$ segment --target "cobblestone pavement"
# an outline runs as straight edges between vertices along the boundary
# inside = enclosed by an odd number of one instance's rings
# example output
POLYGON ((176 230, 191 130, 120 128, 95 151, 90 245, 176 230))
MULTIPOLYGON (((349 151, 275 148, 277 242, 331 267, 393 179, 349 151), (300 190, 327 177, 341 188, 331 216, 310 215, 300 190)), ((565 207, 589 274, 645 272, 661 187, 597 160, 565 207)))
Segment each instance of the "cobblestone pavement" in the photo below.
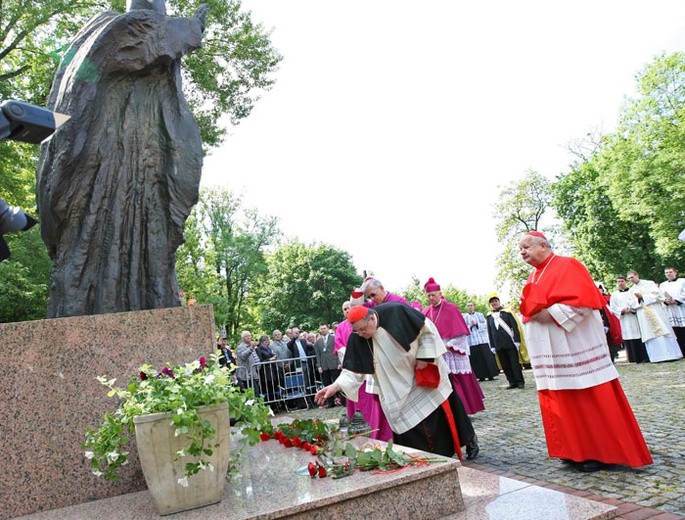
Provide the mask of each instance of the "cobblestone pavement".
MULTIPOLYGON (((502 374, 497 380, 481 383, 486 399, 486 410, 471 417, 482 448, 478 460, 464 464, 476 468, 506 471, 518 475, 666 512, 685 516, 685 361, 648 364, 628 364, 620 358, 616 364, 624 390, 636 416, 654 461, 653 465, 638 469, 616 467, 594 473, 582 473, 548 457, 532 371, 524 371, 526 389, 506 390, 507 382, 502 374)), ((338 407, 326 410, 318 409, 288 414, 300 417, 338 418, 342 409, 338 407)))

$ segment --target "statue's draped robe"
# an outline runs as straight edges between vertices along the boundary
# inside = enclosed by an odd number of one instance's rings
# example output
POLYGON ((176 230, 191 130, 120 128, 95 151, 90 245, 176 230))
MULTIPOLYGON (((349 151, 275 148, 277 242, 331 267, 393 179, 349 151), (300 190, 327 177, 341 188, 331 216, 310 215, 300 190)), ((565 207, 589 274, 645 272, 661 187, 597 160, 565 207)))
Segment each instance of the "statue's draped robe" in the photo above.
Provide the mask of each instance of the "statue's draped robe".
POLYGON ((91 19, 72 42, 55 78, 49 101, 49 108, 72 117, 42 148, 38 171, 38 203, 44 239, 53 262, 48 317, 83 315, 176 306, 180 304, 175 269, 175 252, 183 241, 184 223, 197 200, 202 164, 202 145, 198 128, 181 90, 181 57, 201 46, 202 29, 199 19, 171 17, 149 10, 134 10, 127 13, 105 12, 91 19))

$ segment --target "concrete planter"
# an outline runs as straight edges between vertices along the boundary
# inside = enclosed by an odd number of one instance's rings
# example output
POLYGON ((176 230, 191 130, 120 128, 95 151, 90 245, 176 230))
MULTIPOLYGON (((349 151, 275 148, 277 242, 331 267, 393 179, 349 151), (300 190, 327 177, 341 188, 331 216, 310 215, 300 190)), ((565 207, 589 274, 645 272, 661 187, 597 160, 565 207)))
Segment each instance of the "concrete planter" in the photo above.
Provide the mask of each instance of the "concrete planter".
POLYGON ((177 482, 184 477, 184 469, 186 462, 194 462, 194 457, 185 457, 174 461, 174 453, 185 447, 188 442, 185 436, 174 437, 175 428, 171 423, 171 412, 146 415, 134 418, 137 445, 141 464, 147 486, 155 501, 158 510, 161 515, 169 514, 220 502, 227 475, 230 447, 230 434, 228 404, 224 403, 216 406, 201 407, 198 411, 201 418, 211 422, 217 433, 211 444, 220 444, 209 459, 215 471, 206 469, 188 478, 188 486, 184 487, 177 482))

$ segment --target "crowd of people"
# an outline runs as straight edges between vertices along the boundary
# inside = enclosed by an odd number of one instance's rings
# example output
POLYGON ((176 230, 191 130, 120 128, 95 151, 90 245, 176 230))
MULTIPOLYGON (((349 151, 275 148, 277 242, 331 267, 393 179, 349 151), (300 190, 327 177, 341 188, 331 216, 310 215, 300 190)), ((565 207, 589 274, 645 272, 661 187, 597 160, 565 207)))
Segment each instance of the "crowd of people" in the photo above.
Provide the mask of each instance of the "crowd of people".
POLYGON ((670 361, 683 358, 685 353, 685 279, 678 277, 678 271, 669 265, 665 270, 665 281, 658 285, 653 281, 641 279, 639 274, 633 270, 629 271, 626 276, 616 277, 617 290, 610 295, 609 300, 610 311, 619 317, 622 337, 628 361, 636 363, 670 361))
POLYGON ((496 380, 503 372, 510 390, 525 389, 524 368, 532 368, 550 457, 558 458, 582 471, 596 471, 613 464, 640 467, 653 461, 620 383, 607 338, 609 328, 620 327, 629 362, 639 363, 682 359, 685 342, 685 284, 672 266, 665 269, 666 281, 659 286, 632 271, 617 280, 618 290, 610 295, 594 282, 587 269, 575 259, 555 254, 543 233, 532 231, 522 236, 519 247, 523 261, 534 267, 524 288, 519 309, 504 308, 496 292, 488 296, 489 313, 477 312, 474 301, 467 304, 465 314, 444 296, 440 286, 432 277, 423 285, 429 304, 425 307, 386 290, 379 280, 369 276, 342 305, 343 320, 303 334, 297 327, 253 340, 251 332, 244 332, 234 354, 220 337, 221 363, 237 365, 237 384, 263 395, 288 373, 297 369, 319 407, 346 406, 349 418, 359 410, 371 429, 370 437, 449 456, 476 458, 481 450, 470 417, 486 408, 480 383, 496 380), (619 318, 609 321, 607 312, 619 318))

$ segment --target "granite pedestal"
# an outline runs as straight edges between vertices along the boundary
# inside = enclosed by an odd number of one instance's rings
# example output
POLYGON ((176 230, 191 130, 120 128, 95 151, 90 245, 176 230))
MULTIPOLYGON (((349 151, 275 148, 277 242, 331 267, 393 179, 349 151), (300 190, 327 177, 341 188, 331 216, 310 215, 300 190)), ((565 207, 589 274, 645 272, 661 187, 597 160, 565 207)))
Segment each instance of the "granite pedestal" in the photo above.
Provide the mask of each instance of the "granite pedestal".
POLYGON ((116 408, 116 402, 107 396, 107 390, 95 378, 102 374, 122 385, 145 363, 161 367, 167 362, 175 363, 188 362, 213 352, 215 326, 212 306, 197 306, 0 324, 0 365, 4 369, 0 389, 0 464, 3 474, 0 480, 0 520, 142 490, 146 488, 135 449, 131 450, 131 464, 124 468, 121 482, 107 482, 92 475, 81 448, 86 427, 100 425, 103 412, 116 408))
MULTIPOLYGON (((608 520, 616 515, 616 507, 461 466, 457 460, 449 459, 423 467, 411 467, 392 473, 358 472, 349 477, 337 480, 329 478, 322 479, 296 475, 296 470, 315 458, 302 450, 284 447, 272 439, 248 449, 241 474, 227 483, 221 503, 164 517, 175 520, 319 519, 325 520, 371 519, 386 520, 426 520, 430 519, 469 520, 591 520, 608 520)), ((144 520, 161 518, 148 491, 144 491, 27 516, 20 520, 121 520, 144 520)))

